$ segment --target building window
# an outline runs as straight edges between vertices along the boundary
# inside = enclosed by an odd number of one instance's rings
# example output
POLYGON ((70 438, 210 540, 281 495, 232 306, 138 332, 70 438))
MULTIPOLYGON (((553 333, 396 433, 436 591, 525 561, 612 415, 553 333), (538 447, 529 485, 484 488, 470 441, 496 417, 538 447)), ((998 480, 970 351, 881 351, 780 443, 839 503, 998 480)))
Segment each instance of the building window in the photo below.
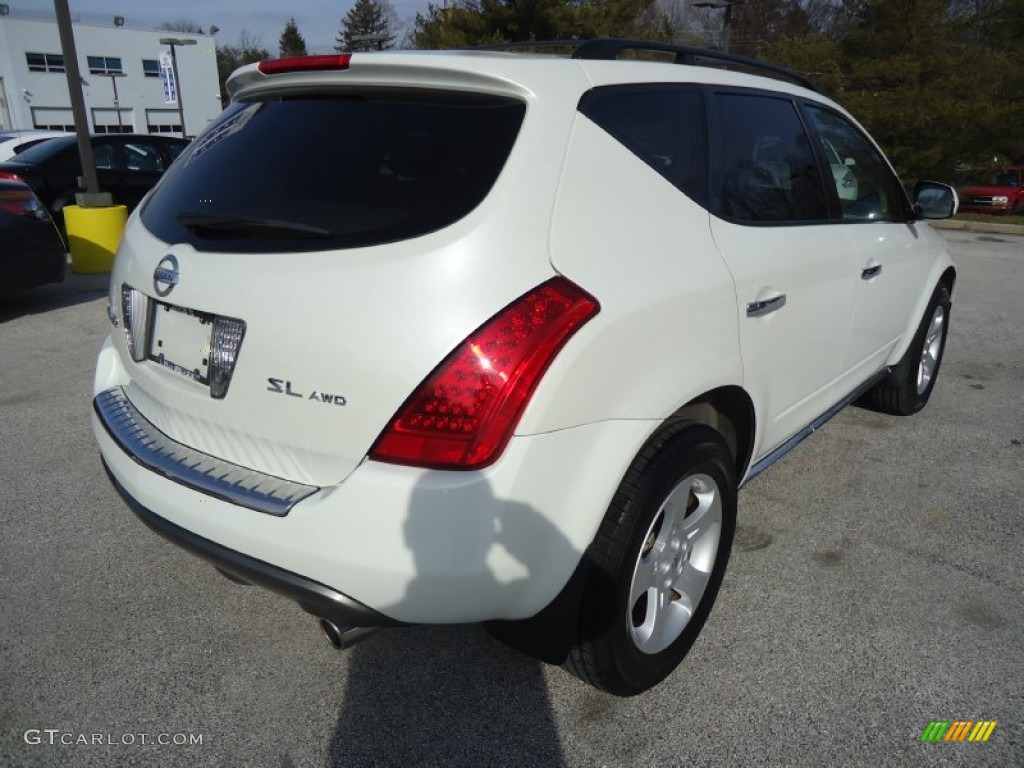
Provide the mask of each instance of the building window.
POLYGON ((87 58, 90 74, 97 74, 101 75, 110 74, 123 74, 122 61, 120 57, 87 56, 87 58))
POLYGON ((179 114, 177 110, 169 109, 146 109, 147 132, 151 134, 157 134, 164 133, 181 135, 182 131, 179 119, 179 114))
POLYGON ((38 53, 27 52, 26 56, 29 72, 56 72, 61 73, 65 72, 64 59, 62 54, 38 53))
POLYGON ((132 109, 92 108, 93 133, 134 133, 134 119, 132 109))
POLYGON ((157 78, 161 77, 160 64, 158 60, 144 59, 142 61, 144 76, 157 78))
POLYGON ((37 129, 64 131, 74 131, 74 121, 72 110, 68 108, 40 107, 32 107, 32 113, 33 127, 37 129))

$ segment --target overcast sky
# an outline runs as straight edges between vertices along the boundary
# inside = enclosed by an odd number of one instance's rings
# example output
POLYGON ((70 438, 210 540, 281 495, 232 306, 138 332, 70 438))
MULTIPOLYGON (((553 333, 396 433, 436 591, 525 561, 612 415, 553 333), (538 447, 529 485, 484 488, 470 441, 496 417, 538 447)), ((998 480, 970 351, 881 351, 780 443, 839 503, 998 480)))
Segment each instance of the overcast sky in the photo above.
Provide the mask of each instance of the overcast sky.
MULTIPOLYGON (((125 17, 127 27, 151 29, 163 21, 186 19, 194 21, 206 31, 212 25, 219 27, 216 39, 227 44, 237 44, 242 29, 261 40, 264 48, 276 56, 280 35, 286 22, 293 16, 310 53, 331 53, 344 15, 351 7, 355 0, 226 0, 169 0, 165 2, 150 0, 69 0, 72 18, 83 23, 112 26, 115 14, 125 17)), ((4 0, 10 7, 12 17, 54 18, 54 0, 4 0)), ((426 8, 427 0, 392 0, 392 4, 400 18, 410 23, 416 12, 426 8)))

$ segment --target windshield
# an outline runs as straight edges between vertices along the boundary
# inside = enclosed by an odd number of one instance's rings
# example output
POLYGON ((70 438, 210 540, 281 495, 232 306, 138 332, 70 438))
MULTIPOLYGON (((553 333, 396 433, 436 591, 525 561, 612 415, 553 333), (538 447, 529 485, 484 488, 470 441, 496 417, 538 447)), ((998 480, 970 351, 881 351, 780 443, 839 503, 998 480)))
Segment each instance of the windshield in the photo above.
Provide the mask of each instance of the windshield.
POLYGON ((372 245, 411 238, 443 228, 465 216, 484 199, 505 163, 526 110, 523 103, 506 97, 425 90, 376 89, 338 92, 233 104, 209 130, 192 142, 156 187, 142 214, 143 224, 156 236, 169 243, 188 242, 198 250, 239 252, 323 250, 372 245))

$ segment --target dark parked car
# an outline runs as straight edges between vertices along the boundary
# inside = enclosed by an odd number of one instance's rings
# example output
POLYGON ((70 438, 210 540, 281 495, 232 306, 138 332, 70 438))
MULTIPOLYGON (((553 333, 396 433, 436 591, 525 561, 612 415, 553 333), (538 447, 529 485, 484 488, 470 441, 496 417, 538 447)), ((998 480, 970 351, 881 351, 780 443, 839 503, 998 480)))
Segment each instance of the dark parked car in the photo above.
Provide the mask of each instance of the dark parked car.
POLYGON ((66 262, 65 244, 49 213, 29 187, 18 181, 0 180, 0 297, 12 295, 44 284, 63 281, 66 262))
MULTIPOLYGON (((95 163, 101 190, 112 194, 113 201, 133 209, 187 145, 186 141, 172 137, 125 134, 91 136, 95 163)), ((50 140, 22 152, 10 161, 0 164, 0 178, 21 180, 28 184, 52 213, 59 214, 65 205, 74 203, 79 177, 82 173, 77 143, 74 135, 50 140)))

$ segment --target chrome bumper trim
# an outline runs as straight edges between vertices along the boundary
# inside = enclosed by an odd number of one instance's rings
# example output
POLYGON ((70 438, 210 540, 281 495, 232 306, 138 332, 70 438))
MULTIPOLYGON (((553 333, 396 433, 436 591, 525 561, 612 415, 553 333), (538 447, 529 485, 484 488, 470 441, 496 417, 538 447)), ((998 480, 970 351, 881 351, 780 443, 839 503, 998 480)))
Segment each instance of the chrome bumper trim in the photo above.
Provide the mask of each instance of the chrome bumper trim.
POLYGON ((294 482, 251 470, 201 452, 176 442, 156 428, 131 404, 122 388, 117 387, 98 394, 94 400, 94 407, 107 432, 132 459, 146 468, 180 484, 224 501, 276 516, 285 516, 295 504, 316 492, 319 488, 294 482))

